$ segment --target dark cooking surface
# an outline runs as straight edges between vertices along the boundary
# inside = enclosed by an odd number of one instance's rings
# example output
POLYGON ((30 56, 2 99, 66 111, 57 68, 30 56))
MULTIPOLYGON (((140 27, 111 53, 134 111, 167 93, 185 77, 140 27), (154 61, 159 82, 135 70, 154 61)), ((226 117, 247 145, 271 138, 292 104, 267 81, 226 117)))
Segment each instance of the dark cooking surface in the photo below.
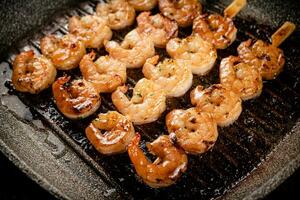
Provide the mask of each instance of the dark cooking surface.
MULTIPOLYGON (((191 198, 200 196, 205 199, 219 196, 232 187, 254 169, 291 129, 299 117, 299 97, 300 92, 299 81, 299 57, 300 53, 297 42, 299 38, 294 35, 281 46, 286 55, 287 61, 284 72, 274 81, 265 82, 262 95, 257 99, 245 102, 243 106, 243 112, 238 121, 230 127, 219 129, 220 136, 213 150, 201 156, 189 156, 189 165, 187 173, 180 179, 176 185, 168 188, 156 190, 148 188, 143 184, 138 182, 126 154, 109 157, 104 157, 100 155, 91 147, 83 133, 84 128, 96 115, 77 123, 66 119, 58 113, 52 100, 51 89, 46 90, 39 95, 32 95, 17 93, 13 90, 9 81, 4 80, 6 86, 9 90, 7 95, 3 93, 2 103, 9 107, 9 102, 12 96, 16 95, 29 107, 31 112, 25 115, 22 120, 29 121, 41 118, 55 130, 61 129, 81 146, 90 157, 104 168, 110 177, 123 188, 122 192, 124 196, 128 197, 132 196, 137 198, 156 197, 163 197, 171 199, 178 198, 191 198)), ((258 26, 250 17, 248 20, 236 19, 236 25, 239 29, 237 41, 229 48, 218 53, 221 58, 236 53, 235 49, 239 43, 249 37, 255 37, 263 39, 267 39, 275 29, 275 27, 265 26, 258 26)), ((164 124, 164 115, 160 120, 148 125, 137 126, 136 130, 143 133, 144 140, 149 141, 166 131, 164 124)), ((55 17, 56 21, 52 22, 43 30, 48 33, 54 31, 59 34, 65 33, 66 17, 55 17)), ((217 66, 211 73, 204 77, 194 77, 193 89, 199 82, 205 86, 218 82, 217 75, 217 66)), ((184 97, 168 100, 168 109, 165 114, 173 108, 187 108, 191 106, 188 98, 189 92, 184 97)), ((18 45, 19 49, 29 45, 34 48, 38 48, 39 30, 36 35, 32 35, 18 45)), ((102 105, 98 113, 113 109, 109 95, 102 95, 102 105)), ((129 70, 128 84, 132 86, 142 75, 140 70, 129 70)), ((207 0, 206 8, 213 12, 221 12, 222 6, 217 8, 216 3, 207 0)), ((95 4, 82 4, 81 10, 76 9, 75 13, 82 15, 89 11, 95 4)), ((5 62, 0 65, 4 77, 10 77, 9 65, 5 62)), ((78 76, 78 70, 74 70, 71 75, 78 76)), ((74 10, 69 12, 69 16, 74 15, 74 10)), ((190 31, 185 30, 184 36, 190 31)), ((16 48, 11 51, 17 53, 16 48)), ((125 31, 119 34, 124 35, 125 31)), ((268 22, 267 18, 263 20, 268 22)))
MULTIPOLYGON (((51 195, 28 177, 23 173, 7 159, 4 155, 0 153, 0 200, 21 200, 40 199, 55 200, 56 198, 51 195), (13 179, 15 181, 10 181, 13 179)), ((274 191, 264 198, 264 200, 285 199, 291 199, 295 197, 300 195, 299 186, 300 188, 300 169, 299 169, 274 191)))

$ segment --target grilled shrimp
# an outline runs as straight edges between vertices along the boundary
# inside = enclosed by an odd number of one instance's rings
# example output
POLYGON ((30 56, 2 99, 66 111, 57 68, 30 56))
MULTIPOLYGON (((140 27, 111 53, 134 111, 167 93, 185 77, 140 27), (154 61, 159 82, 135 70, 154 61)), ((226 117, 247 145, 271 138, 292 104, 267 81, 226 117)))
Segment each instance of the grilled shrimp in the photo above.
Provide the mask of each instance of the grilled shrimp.
POLYGON ((135 87, 133 90, 133 95, 130 101, 125 94, 127 92, 128 88, 125 86, 118 87, 116 91, 112 93, 112 101, 118 111, 125 115, 129 117, 132 122, 138 125, 152 122, 158 119, 163 112, 165 111, 166 107, 166 97, 164 91, 162 91, 160 87, 152 81, 142 78, 137 82, 135 87))
POLYGON ((104 114, 103 113, 98 115, 98 118, 94 119, 90 124, 85 130, 86 135, 91 143, 100 153, 109 155, 114 154, 121 153, 125 152, 130 141, 134 138, 135 134, 134 128, 131 122, 124 116, 115 111, 110 111, 104 114))
POLYGON ((201 11, 202 7, 198 0, 159 0, 159 8, 162 14, 167 17, 171 19, 176 21, 180 27, 186 27, 192 25, 193 21, 198 14, 201 14, 201 11))
POLYGON ((190 108, 186 110, 177 109, 170 112, 166 117, 166 124, 169 134, 170 132, 170 137, 174 142, 179 144, 187 153, 194 154, 200 154, 205 152, 213 146, 216 141, 218 136, 217 125, 210 113, 203 112, 195 108, 190 108))
POLYGON ((102 56, 98 58, 94 63, 95 56, 96 56, 94 52, 92 52, 84 56, 80 63, 80 69, 84 79, 94 84, 95 87, 98 92, 113 92, 118 86, 123 85, 126 81, 126 65, 123 63, 108 56, 102 56))
POLYGON ((147 11, 151 10, 157 5, 158 1, 159 0, 128 0, 129 4, 133 6, 135 10, 140 11, 147 11))
POLYGON ((91 83, 81 79, 70 81, 70 77, 64 76, 59 78, 53 83, 52 87, 52 91, 54 96, 55 102, 59 110, 67 117, 71 119, 81 119, 87 117, 95 112, 99 108, 101 100, 99 94, 91 83))
POLYGON ((240 96, 242 100, 246 100, 254 98, 260 95, 262 91, 262 87, 263 85, 261 76, 258 68, 248 63, 244 63, 241 58, 232 56, 222 59, 220 66, 219 75, 221 84, 228 88, 229 88, 240 96))
POLYGON ((81 39, 84 43, 87 48, 100 48, 102 47, 104 42, 110 40, 112 36, 112 32, 108 25, 107 24, 106 20, 103 19, 97 16, 89 15, 88 15, 80 18, 81 17, 75 16, 71 17, 69 21, 69 31, 70 33, 75 35, 81 39))
POLYGON ((22 92, 28 92, 32 94, 38 93, 47 88, 54 82, 56 75, 56 69, 50 60, 43 56, 44 55, 38 56, 35 55, 33 50, 29 50, 21 53, 17 55, 13 64, 12 82, 16 90, 22 92))
POLYGON ((158 14, 150 16, 151 12, 142 12, 137 18, 137 22, 138 26, 137 31, 141 34, 145 36, 150 38, 156 47, 163 48, 165 47, 168 41, 172 38, 177 37, 178 31, 178 27, 176 22, 169 19, 165 17, 160 14, 158 14))
POLYGON ((174 146, 168 136, 164 135, 159 137, 151 143, 146 143, 149 152, 154 155, 158 157, 153 163, 146 157, 142 151, 139 146, 140 139, 140 135, 137 134, 128 147, 128 154, 132 162, 137 173, 145 183, 154 188, 166 187, 175 183, 178 178, 186 171, 187 167, 188 159, 186 154, 180 149, 174 146))
POLYGON ((78 40, 76 36, 69 34, 67 35, 66 35, 61 38, 57 38, 56 36, 52 35, 47 36, 42 39, 40 43, 41 50, 43 54, 44 55, 49 58, 50 58, 56 68, 60 70, 69 70, 77 67, 80 61, 85 54, 86 52, 84 43, 82 41, 78 40))
POLYGON ((215 84, 205 89, 200 85, 195 88, 191 93, 191 101, 193 105, 197 106, 200 111, 211 113, 216 122, 220 126, 227 126, 234 122, 239 116, 242 110, 241 102, 242 102, 239 96, 229 89, 226 88, 220 84, 215 84))
POLYGON ((135 10, 127 1, 123 0, 113 0, 108 3, 100 3, 97 5, 96 12, 98 17, 104 18, 107 22, 107 24, 111 29, 115 30, 119 30, 124 28, 133 24, 135 19, 135 10))
POLYGON ((158 64, 159 56, 157 55, 153 57, 148 59, 144 65, 143 69, 143 73, 146 78, 153 81, 163 89, 168 97, 178 97, 184 95, 189 89, 192 85, 193 76, 191 70, 191 68, 187 65, 182 64, 175 60, 171 59, 166 59, 158 64))
POLYGON ((155 50, 153 42, 148 38, 143 37, 134 29, 126 35, 121 45, 114 41, 110 41, 105 44, 105 48, 107 52, 108 52, 110 56, 126 64, 127 68, 137 68, 141 67, 145 63, 146 59, 151 57, 155 55, 155 50))
POLYGON ((282 71, 285 61, 284 55, 282 50, 261 40, 256 41, 255 43, 250 39, 246 41, 241 43, 238 48, 238 52, 240 57, 242 58, 244 62, 250 63, 259 67, 261 71, 261 74, 263 78, 268 80, 275 79, 278 74, 282 71))
POLYGON ((191 35, 184 39, 175 38, 170 40, 167 44, 166 49, 168 53, 171 57, 175 59, 180 59, 184 63, 192 68, 192 73, 199 75, 204 75, 210 71, 213 67, 217 57, 217 53, 213 45, 207 42, 202 39, 197 35, 191 35))
POLYGON ((193 33, 200 35, 204 40, 208 42, 213 44, 215 48, 220 49, 224 49, 226 48, 235 40, 236 36, 237 30, 231 18, 222 16, 217 14, 213 14, 209 15, 205 14, 204 15, 200 15, 196 17, 193 23, 193 33))

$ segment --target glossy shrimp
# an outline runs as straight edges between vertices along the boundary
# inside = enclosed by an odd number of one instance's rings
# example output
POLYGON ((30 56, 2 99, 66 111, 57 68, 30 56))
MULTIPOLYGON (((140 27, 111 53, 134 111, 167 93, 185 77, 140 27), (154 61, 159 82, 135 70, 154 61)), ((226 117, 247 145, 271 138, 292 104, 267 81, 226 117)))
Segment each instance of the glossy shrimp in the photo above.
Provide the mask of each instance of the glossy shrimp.
POLYGON ((159 8, 162 14, 167 17, 171 19, 176 21, 180 27, 186 27, 192 25, 193 21, 197 15, 201 14, 201 11, 202 7, 198 0, 159 0, 159 8))
POLYGON ((232 56, 222 59, 220 66, 219 75, 221 84, 230 89, 240 96, 242 100, 246 100, 254 98, 260 95, 262 91, 263 84, 261 75, 259 70, 257 66, 247 63, 243 62, 241 58, 232 56))
POLYGON ((85 46, 83 42, 79 40, 76 36, 69 34, 67 35, 66 35, 61 38, 59 38, 53 35, 50 35, 43 38, 40 43, 41 50, 43 54, 44 55, 49 58, 50 58, 56 68, 60 70, 69 70, 77 67, 80 61, 85 54, 86 52, 85 46))
POLYGON ((175 60, 171 59, 165 59, 161 62, 158 63, 159 56, 157 55, 148 59, 144 65, 143 69, 143 73, 146 78, 153 81, 161 87, 165 92, 168 97, 178 97, 184 95, 189 89, 192 85, 193 76, 191 70, 190 66, 181 63, 175 60))
POLYGON ((137 68, 141 67, 145 63, 146 59, 151 57, 155 55, 155 50, 153 42, 148 38, 143 37, 134 29, 126 35, 121 45, 114 41, 110 41, 105 44, 105 48, 107 52, 108 52, 110 56, 126 64, 127 68, 137 68))
POLYGON ((165 17, 160 14, 152 15, 151 17, 150 12, 142 12, 137 18, 137 22, 138 26, 137 31, 141 34, 145 36, 150 38, 156 47, 160 48, 164 48, 169 40, 172 38, 177 37, 178 31, 178 27, 176 22, 169 19, 165 17))
POLYGON ((236 36, 237 30, 231 18, 222 16, 217 14, 213 14, 209 15, 205 14, 204 15, 200 15, 196 18, 195 19, 193 23, 193 33, 196 34, 200 35, 204 40, 214 45, 215 48, 220 49, 224 49, 226 48, 235 40, 236 36))
POLYGON ((138 125, 152 122, 157 120, 166 109, 166 97, 164 91, 156 84, 153 81, 142 78, 137 82, 133 91, 133 97, 129 100, 125 94, 127 91, 129 89, 125 86, 118 87, 116 91, 112 93, 112 101, 118 111, 125 115, 129 117, 132 122, 138 125))
POLYGON ((166 49, 168 53, 171 57, 175 59, 180 59, 184 63, 192 68, 192 73, 199 75, 204 75, 208 73, 213 67, 215 63, 217 56, 216 50, 211 43, 204 41, 200 36, 196 35, 191 35, 186 38, 182 39, 176 38, 170 40, 167 44, 166 49))
POLYGON ((74 16, 69 19, 69 31, 70 33, 75 35, 81 39, 84 43, 87 48, 101 48, 106 41, 110 40, 112 36, 112 32, 108 25, 107 24, 106 20, 103 19, 97 16, 89 15, 87 15, 82 17, 74 16))
POLYGON ((187 167, 188 160, 187 156, 184 151, 174 146, 168 136, 164 135, 159 137, 151 143, 147 143, 147 147, 150 153, 158 157, 153 163, 146 157, 142 151, 139 146, 140 139, 140 135, 138 133, 130 144, 128 148, 128 154, 132 162, 137 173, 142 180, 151 187, 155 188, 166 187, 171 185, 175 183, 178 178, 186 171, 187 167))
POLYGON ((95 112, 99 108, 101 100, 99 94, 96 90, 92 84, 82 79, 75 80, 71 81, 71 77, 64 76, 59 78, 54 82, 52 86, 52 90, 56 105, 61 112, 67 117, 71 119, 81 119, 87 117, 95 112))
POLYGON ((123 85, 126 81, 126 65, 123 63, 108 56, 103 56, 99 57, 94 63, 95 56, 96 56, 94 52, 92 52, 84 56, 80 63, 80 69, 84 79, 94 84, 95 87, 98 92, 112 92, 119 86, 123 85))
POLYGON ((205 152, 210 149, 214 145, 216 141, 218 136, 217 125, 210 113, 203 112, 196 108, 190 108, 186 110, 177 109, 170 112, 166 117, 166 124, 168 131, 170 134, 170 138, 176 143, 182 147, 187 153, 194 154, 200 154, 205 152))
POLYGON ((201 85, 197 86, 191 93, 191 100, 192 104, 196 106, 200 111, 211 113, 216 122, 220 126, 227 126, 235 121, 239 116, 242 110, 241 100, 239 96, 229 89, 226 88, 220 84, 215 84, 205 89, 201 85))
POLYGON ((151 10, 157 5, 158 1, 159 0, 128 0, 129 4, 133 6, 135 10, 140 11, 147 11, 151 10))
POLYGON ((108 3, 99 3, 97 6, 96 10, 97 16, 98 16, 106 20, 109 27, 114 30, 119 30, 124 28, 133 24, 135 19, 135 9, 125 0, 113 0, 108 3))
POLYGON ((86 135, 88 139, 91 143, 100 153, 108 155, 122 153, 126 151, 128 145, 134 137, 135 133, 134 128, 131 122, 126 117, 115 111, 108 111, 110 112, 98 114, 98 118, 93 120, 90 124, 85 130, 86 135))
POLYGON ((241 43, 238 48, 238 52, 240 57, 242 58, 244 62, 249 63, 253 65, 256 65, 259 69, 260 67, 261 74, 263 78, 268 80, 275 79, 280 72, 282 71, 285 61, 283 51, 275 46, 266 43, 261 40, 259 40, 255 42, 250 39, 246 41, 241 43))
POLYGON ((16 57, 13 64, 12 82, 16 90, 22 92, 28 92, 32 94, 36 94, 47 88, 54 82, 56 75, 56 69, 50 60, 43 56, 36 56, 33 50, 22 52, 18 55, 16 57))

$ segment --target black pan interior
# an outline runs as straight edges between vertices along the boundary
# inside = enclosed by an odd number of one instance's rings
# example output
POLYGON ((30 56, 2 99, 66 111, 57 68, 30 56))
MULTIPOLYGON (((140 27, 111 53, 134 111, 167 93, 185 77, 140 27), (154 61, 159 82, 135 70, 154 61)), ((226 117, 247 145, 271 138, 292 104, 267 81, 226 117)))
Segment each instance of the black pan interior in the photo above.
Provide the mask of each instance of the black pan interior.
MULTIPOLYGON (((219 197, 243 179, 257 167, 291 129, 299 118, 300 100, 300 85, 299 33, 299 29, 281 46, 285 53, 286 59, 285 69, 276 80, 264 82, 263 92, 260 97, 243 103, 243 111, 239 119, 231 126, 224 128, 219 128, 219 138, 214 148, 210 151, 200 156, 189 156, 188 170, 176 184, 170 187, 161 189, 152 189, 140 182, 135 173, 126 153, 114 156, 102 156, 91 146, 84 134, 84 129, 97 114, 80 121, 72 121, 62 116, 58 111, 53 101, 51 90, 47 89, 38 95, 33 95, 15 92, 9 79, 5 81, 5 85, 9 90, 8 95, 15 95, 23 101, 30 109, 34 118, 39 118, 54 127, 62 130, 71 138, 95 161, 105 169, 107 174, 119 184, 125 198, 146 199, 176 199, 180 198, 187 199, 193 199, 197 198, 208 199, 219 197)), ((299 15, 292 1, 275 1, 268 6, 266 1, 249 1, 249 11, 241 13, 241 16, 235 19, 235 23, 239 30, 237 40, 227 49, 218 51, 218 62, 212 71, 204 77, 194 76, 193 89, 200 83, 206 87, 214 83, 218 83, 218 66, 221 59, 230 55, 236 55, 236 48, 240 42, 250 38, 268 40, 271 35, 281 23, 288 19, 298 24, 299 15), (267 14, 256 8, 265 7, 267 14), (279 5, 287 5, 280 9, 276 10, 279 5), (262 21, 257 21, 261 17, 262 21)), ((68 9, 63 8, 60 12, 41 28, 32 33, 12 47, 0 65, 5 77, 9 77, 11 70, 11 61, 20 50, 32 48, 39 52, 39 39, 46 33, 63 34, 67 32, 66 25, 68 17, 74 15, 85 15, 93 12, 97 3, 90 1, 68 9)), ((177 108, 190 108, 189 91, 184 97, 168 99, 167 104, 168 109, 158 121, 146 125, 134 126, 142 135, 142 146, 145 150, 145 142, 151 141, 162 134, 167 133, 164 123, 164 117, 171 110, 177 108)), ((212 13, 221 13, 228 1, 207 1, 203 2, 205 11, 212 13)), ((128 76, 127 85, 132 89, 136 82, 143 76, 140 69, 135 70, 128 70, 128 76)), ((102 94, 102 104, 97 113, 115 109, 111 102, 109 94, 102 94)), ((114 39, 120 40, 132 27, 120 32, 114 32, 114 39)), ((184 37, 190 34, 191 29, 182 29, 179 37, 184 37)), ((80 77, 79 69, 68 72, 73 78, 80 77)), ((165 50, 156 50, 161 55, 166 56, 165 50)), ((98 55, 104 55, 105 51, 98 51, 98 55)), ((58 76, 62 75, 66 72, 59 72, 58 76)))

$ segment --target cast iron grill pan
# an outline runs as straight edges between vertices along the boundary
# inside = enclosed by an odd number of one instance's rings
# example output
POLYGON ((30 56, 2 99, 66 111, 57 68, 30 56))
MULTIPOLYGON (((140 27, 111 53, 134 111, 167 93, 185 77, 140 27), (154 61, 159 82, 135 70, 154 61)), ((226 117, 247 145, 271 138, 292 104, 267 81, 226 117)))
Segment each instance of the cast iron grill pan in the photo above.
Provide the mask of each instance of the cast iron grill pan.
MULTIPOLYGON (((276 80, 264 82, 262 95, 256 99, 243 102, 243 112, 237 121, 231 126, 224 128, 219 128, 219 138, 213 149, 202 155, 197 156, 189 155, 188 170, 175 185, 167 188, 153 189, 142 183, 135 174, 134 169, 126 153, 112 156, 103 156, 94 149, 88 141, 84 133, 85 128, 98 113, 116 109, 110 100, 110 94, 101 94, 102 102, 101 106, 95 114, 83 120, 73 121, 66 118, 58 111, 54 103, 51 89, 47 89, 38 95, 33 95, 16 92, 13 88, 10 80, 6 80, 5 85, 9 90, 9 94, 18 96, 24 104, 28 106, 32 112, 34 117, 41 119, 56 129, 60 129, 67 135, 75 141, 77 145, 85 151, 96 163, 104 168, 108 176, 112 178, 120 187, 120 192, 124 198, 145 199, 196 199, 211 199, 219 197, 242 180, 263 161, 266 156, 292 127, 299 117, 299 101, 300 93, 299 80, 300 74, 297 68, 300 52, 292 37, 282 45, 286 58, 285 69, 276 80)), ((67 33, 67 26, 68 18, 74 15, 81 16, 94 13, 97 3, 88 1, 58 15, 51 22, 28 38, 26 38, 11 50, 5 62, 0 63, 1 69, 7 68, 6 74, 11 74, 12 62, 17 54, 21 51, 33 48, 35 52, 40 53, 39 39, 48 34, 62 35, 67 33)), ((227 49, 218 51, 218 60, 212 71, 206 76, 194 76, 192 89, 201 84, 206 87, 218 82, 218 67, 221 59, 231 55, 237 55, 236 49, 239 43, 249 38, 269 40, 269 36, 276 30, 267 26, 259 25, 253 20, 246 20, 236 17, 235 22, 238 32, 236 41, 227 49)), ((173 109, 186 108, 192 107, 189 97, 190 90, 183 97, 167 99, 167 109, 158 121, 148 124, 135 126, 136 131, 140 132, 142 136, 142 146, 145 150, 145 142, 151 141, 163 134, 167 134, 165 123, 165 115, 173 109)), ((141 69, 128 69, 128 75, 127 84, 129 88, 128 96, 132 95, 132 89, 138 80, 143 77, 141 69)), ((222 12, 224 4, 204 3, 205 10, 210 13, 222 12)), ((120 41, 135 25, 121 31, 114 31, 114 40, 120 41)), ((59 71, 57 77, 67 74, 75 78, 81 77, 79 68, 68 72, 59 71)), ((185 37, 191 33, 191 29, 180 29, 179 37, 185 37)), ((163 57, 167 57, 165 50, 157 49, 158 53, 163 57)), ((97 55, 105 55, 105 50, 99 50, 97 55)), ((153 14, 159 11, 154 9, 153 14)))

